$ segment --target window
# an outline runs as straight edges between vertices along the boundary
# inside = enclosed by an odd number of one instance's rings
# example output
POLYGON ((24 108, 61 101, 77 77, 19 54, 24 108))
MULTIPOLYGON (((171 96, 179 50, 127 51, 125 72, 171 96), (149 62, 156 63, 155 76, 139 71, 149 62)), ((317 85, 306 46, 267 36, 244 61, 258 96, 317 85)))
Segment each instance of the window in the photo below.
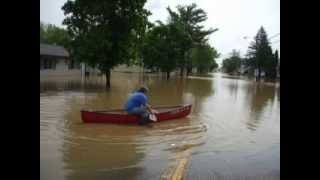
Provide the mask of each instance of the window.
POLYGON ((54 69, 52 70, 56 69, 56 60, 53 58, 46 57, 42 57, 41 59, 40 57, 40 70, 47 69, 54 69))

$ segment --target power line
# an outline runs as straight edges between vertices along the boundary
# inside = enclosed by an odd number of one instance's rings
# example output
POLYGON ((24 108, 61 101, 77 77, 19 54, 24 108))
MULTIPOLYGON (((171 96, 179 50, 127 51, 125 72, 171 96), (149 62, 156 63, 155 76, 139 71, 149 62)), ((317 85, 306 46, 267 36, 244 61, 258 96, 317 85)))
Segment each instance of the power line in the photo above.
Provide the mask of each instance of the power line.
MULTIPOLYGON (((278 34, 275 34, 269 38, 267 39, 270 40, 280 35, 280 33, 276 33, 278 34)), ((242 38, 246 40, 251 38, 253 37, 245 36, 242 38)))
POLYGON ((279 33, 278 33, 274 35, 269 38, 269 40, 273 38, 278 36, 279 35, 281 34, 279 33))

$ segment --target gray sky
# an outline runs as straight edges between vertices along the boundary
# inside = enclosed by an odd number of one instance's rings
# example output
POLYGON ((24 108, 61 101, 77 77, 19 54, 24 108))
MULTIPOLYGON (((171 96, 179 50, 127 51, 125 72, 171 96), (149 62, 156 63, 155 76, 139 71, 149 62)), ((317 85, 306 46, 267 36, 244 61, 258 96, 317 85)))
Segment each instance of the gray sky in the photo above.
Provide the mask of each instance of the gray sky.
MULTIPOLYGON (((263 26, 267 32, 269 37, 271 37, 280 33, 280 0, 148 0, 144 7, 152 12, 152 14, 148 19, 153 22, 157 20, 160 20, 164 22, 168 19, 168 13, 166 9, 169 6, 173 11, 177 5, 188 5, 192 3, 196 3, 198 7, 203 9, 207 14, 208 18, 204 25, 207 28, 218 28, 218 31, 210 35, 210 44, 216 48, 219 53, 221 53, 221 57, 218 60, 219 65, 224 57, 228 57, 230 52, 234 49, 240 50, 242 56, 245 54, 249 44, 261 26, 263 26)), ((44 22, 54 24, 58 26, 62 26, 62 21, 64 17, 63 11, 61 9, 62 6, 67 0, 40 0, 40 20, 44 22)), ((272 44, 273 49, 280 49, 280 34, 270 40, 272 44)))

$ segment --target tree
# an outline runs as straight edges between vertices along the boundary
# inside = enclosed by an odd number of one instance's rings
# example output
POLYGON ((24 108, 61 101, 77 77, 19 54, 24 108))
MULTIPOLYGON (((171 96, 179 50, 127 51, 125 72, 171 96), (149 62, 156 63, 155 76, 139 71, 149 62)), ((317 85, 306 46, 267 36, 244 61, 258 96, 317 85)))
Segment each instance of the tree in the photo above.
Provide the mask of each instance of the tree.
POLYGON ((46 24, 42 22, 40 22, 40 43, 54 44, 62 46, 68 49, 69 49, 71 40, 71 38, 66 29, 60 28, 54 25, 50 24, 46 24))
POLYGON ((210 71, 218 67, 217 63, 215 61, 216 58, 219 57, 219 56, 216 50, 208 44, 204 44, 206 45, 200 45, 192 49, 191 56, 192 62, 197 69, 198 73, 201 73, 210 71))
MULTIPOLYGON (((71 43, 71 37, 68 33, 66 29, 62 28, 56 26, 51 24, 47 24, 40 21, 40 43, 44 43, 49 44, 62 46, 68 50, 70 53, 71 49, 70 47, 71 43)), ((80 62, 76 62, 72 56, 69 57, 70 67, 74 67, 75 63, 79 63, 80 62)))
POLYGON ((169 13, 170 17, 170 21, 178 27, 180 27, 183 33, 180 33, 184 36, 182 43, 181 49, 181 53, 184 57, 178 61, 178 65, 180 68, 180 74, 182 77, 185 67, 187 70, 187 76, 191 71, 193 66, 192 61, 190 57, 191 49, 196 46, 205 44, 208 40, 207 36, 218 30, 219 29, 215 29, 203 30, 204 26, 199 24, 203 22, 208 19, 207 18, 206 12, 199 8, 197 8, 196 4, 193 4, 185 6, 177 6, 177 12, 172 11, 169 7, 167 9, 169 13))
POLYGON ((278 50, 276 50, 273 57, 272 61, 270 61, 267 71, 267 76, 273 79, 277 78, 277 70, 279 62, 279 59, 278 50))
POLYGON ((93 1, 77 0, 73 1, 69 0, 62 7, 64 13, 67 17, 64 19, 63 24, 67 25, 67 28, 73 40, 71 44, 73 55, 80 61, 88 63, 90 66, 99 68, 102 73, 106 75, 106 87, 110 88, 111 69, 115 66, 123 63, 127 63, 137 57, 137 44, 146 29, 147 23, 147 16, 151 14, 144 8, 145 0, 137 0, 133 1, 129 0, 115 0, 93 1))
POLYGON ((225 72, 228 73, 232 74, 233 73, 237 73, 239 70, 241 66, 241 62, 242 60, 240 56, 240 53, 235 50, 233 50, 230 57, 223 60, 222 67, 225 72))
POLYGON ((219 67, 219 66, 216 61, 213 61, 213 62, 209 68, 209 71, 213 71, 218 69, 219 67))
POLYGON ((172 24, 166 25, 159 21, 158 22, 159 26, 154 26, 148 33, 146 37, 142 52, 143 61, 145 66, 150 69, 154 69, 156 68, 166 73, 167 80, 170 78, 170 73, 176 68, 177 60, 180 56, 179 49, 179 45, 177 44, 176 37, 177 30, 175 28, 172 24))
POLYGON ((277 74, 278 76, 276 77, 280 77, 280 58, 278 58, 278 63, 277 72, 278 70, 277 74))
POLYGON ((260 79, 261 77, 261 73, 262 71, 266 72, 266 76, 270 77, 274 77, 274 71, 276 67, 275 58, 273 52, 272 54, 272 49, 269 42, 267 35, 267 34, 262 26, 256 35, 254 40, 249 47, 247 55, 247 62, 245 63, 251 70, 252 71, 256 69, 258 70, 258 77, 256 78, 260 79))
POLYGON ((44 43, 45 41, 45 27, 44 23, 40 22, 40 43, 44 43))

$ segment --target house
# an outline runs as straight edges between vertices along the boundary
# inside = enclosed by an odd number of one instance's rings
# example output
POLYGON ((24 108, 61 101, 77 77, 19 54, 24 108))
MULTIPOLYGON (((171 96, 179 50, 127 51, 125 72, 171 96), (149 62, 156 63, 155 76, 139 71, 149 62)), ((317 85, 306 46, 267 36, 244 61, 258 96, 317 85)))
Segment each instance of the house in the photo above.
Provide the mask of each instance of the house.
MULTIPOLYGON (((55 77, 80 77, 86 75, 97 75, 101 73, 97 68, 93 68, 83 63, 77 63, 73 61, 69 58, 69 53, 63 46, 52 45, 40 43, 40 78, 55 77)), ((138 73, 142 71, 140 66, 134 65, 130 66, 124 65, 119 65, 113 69, 113 72, 125 72, 138 73)))
POLYGON ((81 70, 80 65, 75 65, 69 61, 69 55, 68 51, 64 48, 60 46, 54 45, 44 44, 40 43, 40 76, 41 78, 46 77, 61 76, 68 75, 81 75, 81 70))
POLYGON ((77 63, 71 60, 70 61, 69 55, 70 56, 68 51, 63 47, 62 46, 52 45, 40 43, 40 78, 51 77, 67 77, 74 76, 78 77, 87 74, 97 74, 98 70, 90 67, 86 65, 83 63, 77 63))

